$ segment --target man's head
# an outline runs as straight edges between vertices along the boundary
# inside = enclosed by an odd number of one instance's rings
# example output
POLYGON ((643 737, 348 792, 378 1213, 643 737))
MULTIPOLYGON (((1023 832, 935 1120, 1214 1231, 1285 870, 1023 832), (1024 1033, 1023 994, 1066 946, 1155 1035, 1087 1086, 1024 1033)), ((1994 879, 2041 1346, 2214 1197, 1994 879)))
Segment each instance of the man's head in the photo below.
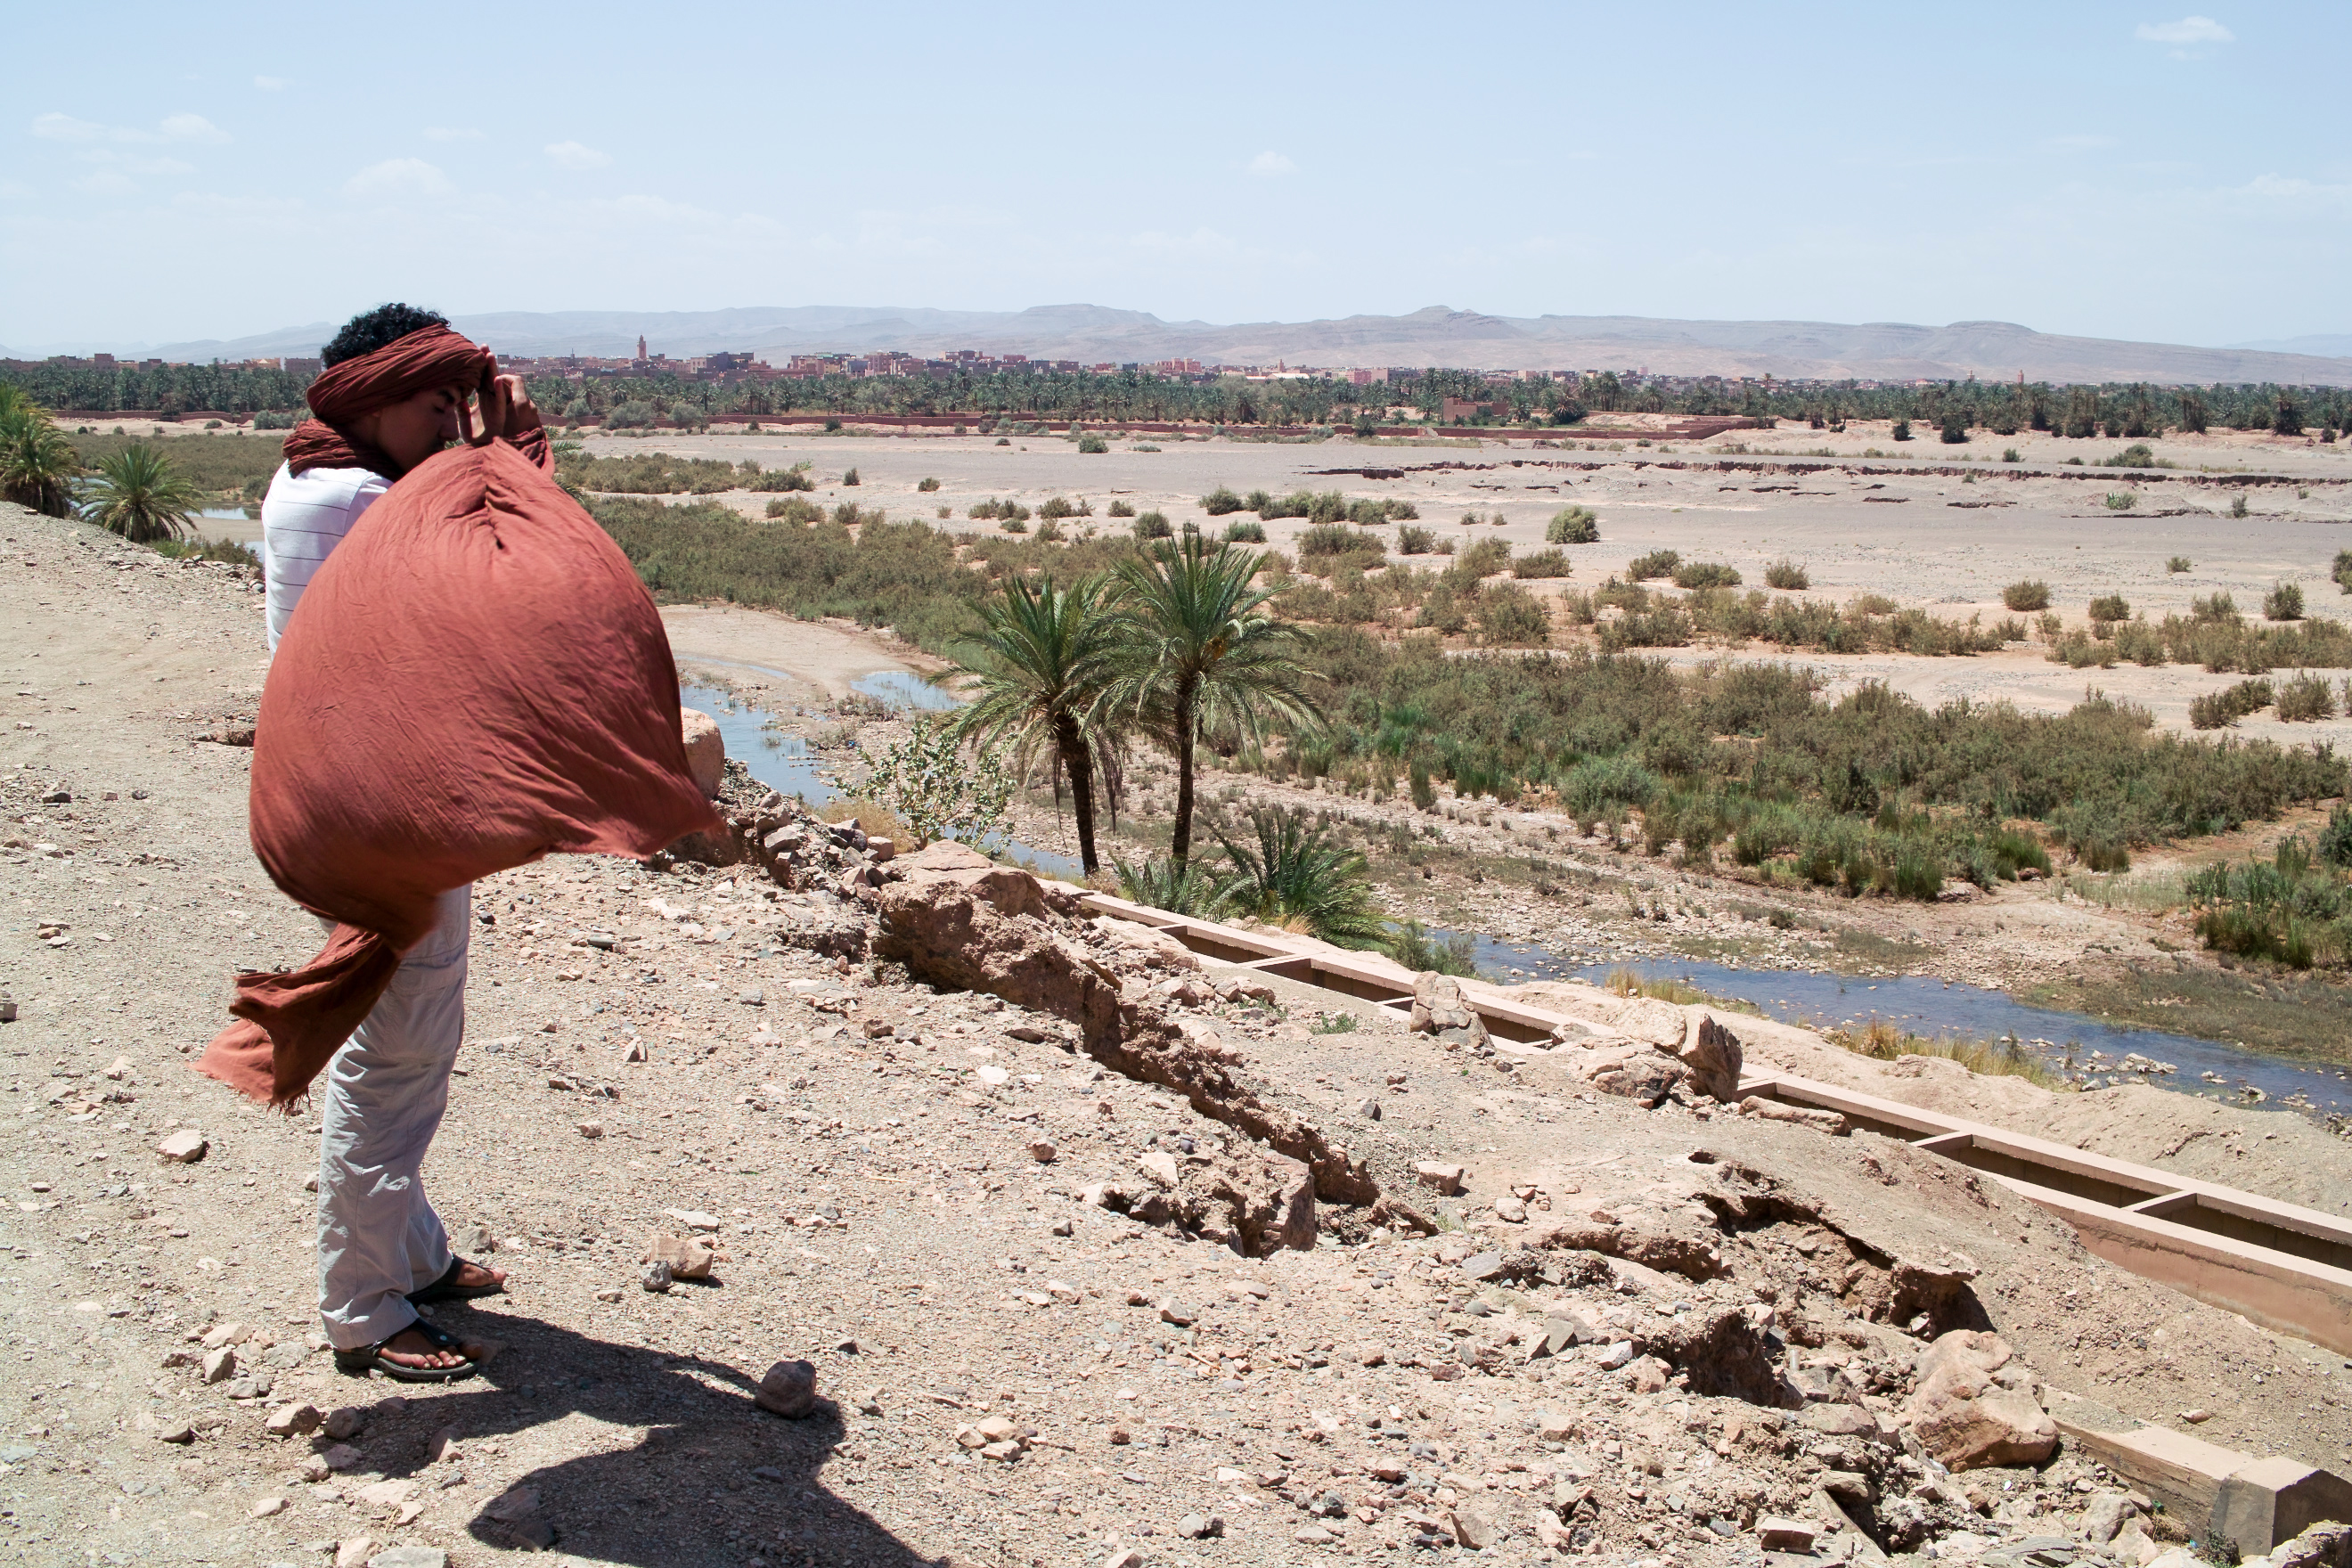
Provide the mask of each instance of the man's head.
MULTIPOLYGON (((352 434, 380 450, 405 470, 417 465, 459 435, 458 411, 472 386, 454 385, 428 388, 352 418, 348 423, 352 434)), ((447 325, 446 316, 402 303, 388 303, 351 319, 321 352, 322 363, 328 367, 371 353, 421 330, 447 325)))

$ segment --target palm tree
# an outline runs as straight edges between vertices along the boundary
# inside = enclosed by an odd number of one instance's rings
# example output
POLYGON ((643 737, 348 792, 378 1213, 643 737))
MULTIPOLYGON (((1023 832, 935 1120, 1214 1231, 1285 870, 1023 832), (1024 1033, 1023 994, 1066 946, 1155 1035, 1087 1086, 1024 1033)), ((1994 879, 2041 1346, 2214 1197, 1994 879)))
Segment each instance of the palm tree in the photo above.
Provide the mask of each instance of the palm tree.
POLYGON ((1002 594, 981 607, 982 629, 968 641, 969 655, 958 658, 958 668, 976 678, 982 694, 958 712, 953 722, 959 737, 1007 744, 1024 775, 1042 752, 1049 755, 1057 805, 1064 773, 1068 775, 1085 874, 1099 869, 1095 834, 1096 788, 1099 781, 1115 801, 1119 739, 1114 714, 1098 702, 1111 677, 1111 621, 1106 611, 1107 585, 1099 576, 1086 577, 1066 590, 1046 575, 1034 588, 1018 575, 1008 577, 1002 594))
POLYGON ((49 421, 47 413, 11 384, 0 383, 0 498, 50 516, 68 516, 71 480, 81 469, 71 446, 49 421))
POLYGON ((179 473, 158 448, 136 443, 99 461, 97 478, 87 482, 80 508, 83 519, 123 536, 129 542, 144 544, 175 537, 193 527, 191 513, 202 507, 204 493, 179 473))
POLYGON ((1300 815, 1262 807, 1249 814, 1256 840, 1255 846, 1219 837, 1236 870, 1228 895, 1260 919, 1305 930, 1316 937, 1344 945, 1371 946, 1387 937, 1388 926, 1372 905, 1368 868, 1362 856, 1327 840, 1322 828, 1309 828, 1300 815))
POLYGON ((1170 858, 1181 867, 1191 848, 1195 744, 1204 730, 1226 730, 1256 741, 1269 718, 1302 728, 1320 721, 1305 686, 1315 676, 1297 659, 1303 639, 1297 628, 1276 619, 1265 608, 1273 591, 1250 586, 1265 557, 1191 533, 1179 541, 1162 541, 1118 565, 1120 594, 1114 632, 1118 674, 1105 696, 1105 706, 1132 719, 1171 752, 1178 764, 1178 794, 1170 858))

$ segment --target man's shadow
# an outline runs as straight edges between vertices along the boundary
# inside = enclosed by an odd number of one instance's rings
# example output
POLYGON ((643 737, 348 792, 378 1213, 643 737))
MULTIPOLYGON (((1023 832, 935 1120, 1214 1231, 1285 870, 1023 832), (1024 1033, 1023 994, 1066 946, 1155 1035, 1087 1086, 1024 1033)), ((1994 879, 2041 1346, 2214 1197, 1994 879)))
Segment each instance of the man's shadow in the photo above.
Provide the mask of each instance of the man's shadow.
MULTIPOLYGON (((601 1562, 674 1568, 740 1568, 754 1556, 772 1565, 851 1563, 876 1568, 936 1568, 943 1560, 924 1555, 825 1487, 820 1471, 847 1434, 838 1409, 824 1400, 809 1417, 787 1420, 754 1405, 759 1374, 718 1362, 595 1339, 533 1319, 448 1305, 436 1309, 436 1321, 465 1339, 495 1338, 504 1348, 479 1374, 393 1417, 376 1416, 355 1440, 383 1476, 418 1480, 427 1502, 452 1470, 476 1476, 488 1468, 482 1444, 551 1426, 575 1413, 611 1425, 646 1428, 636 1446, 549 1463, 493 1489, 470 1480, 465 1494, 475 1508, 468 1532, 486 1545, 552 1549, 601 1562), (433 1464, 431 1446, 443 1430, 454 1430, 462 1456, 453 1464, 433 1464)), ((365 1394, 380 1400, 405 1386, 371 1378, 365 1394)), ((360 1386, 352 1386, 351 1402, 365 1404, 360 1386)))

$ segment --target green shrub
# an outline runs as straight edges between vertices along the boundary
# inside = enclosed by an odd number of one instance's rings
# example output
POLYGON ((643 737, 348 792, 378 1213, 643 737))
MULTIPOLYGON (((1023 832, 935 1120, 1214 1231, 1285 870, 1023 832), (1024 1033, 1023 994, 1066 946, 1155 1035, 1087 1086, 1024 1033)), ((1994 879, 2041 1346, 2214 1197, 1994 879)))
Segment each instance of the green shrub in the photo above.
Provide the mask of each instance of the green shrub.
POLYGON ((1898 442, 1906 442, 1912 439, 1911 421, 1906 417, 1894 419, 1890 431, 1891 438, 1898 442))
POLYGON ((1036 515, 1047 521, 1053 521, 1076 515, 1078 510, 1066 498, 1056 495, 1043 502, 1037 510, 1036 515))
POLYGON ((823 509, 813 503, 795 498, 769 500, 765 506, 765 516, 772 521, 781 520, 798 525, 803 525, 818 521, 824 515, 823 509))
POLYGON ((1313 523, 1299 535, 1296 550, 1300 558, 1385 553, 1387 543, 1378 535, 1338 522, 1313 523))
POLYGON ((2188 713, 2193 729, 2204 731, 2233 726, 2239 719, 2274 702, 2273 684, 2266 679, 2244 680, 2222 690, 2192 698, 2188 713))
POLYGON ((1945 444, 1964 444, 1968 442, 1968 422, 1965 414, 1956 412, 1946 414, 1940 421, 1940 439, 1945 444))
POLYGON ((1028 531, 1027 522, 1022 517, 1009 516, 1000 521, 999 527, 1004 532, 1012 534, 1021 534, 1028 531))
POLYGON ((2135 493, 2126 491, 2107 492, 2105 498, 2105 504, 2108 510, 2119 511, 2130 510, 2137 506, 2138 499, 2135 493))
POLYGON ((2250 513, 2244 492, 2241 491, 2233 497, 2229 515, 2235 519, 2242 519, 2250 513))
POLYGON ((1503 584, 1483 591, 1473 613, 1484 644, 1496 647, 1542 646, 1549 641, 1549 620, 1538 597, 1513 584, 1503 584))
POLYGON ((2188 573, 2192 569, 2192 563, 2189 557, 2177 555, 2168 558, 2167 568, 2168 574, 2177 574, 2188 573))
POLYGON ((2195 621, 2211 623, 2234 622, 2238 616, 2232 596, 2228 591, 2217 591, 2210 595, 2192 601, 2192 616, 2195 621))
POLYGON ((2342 593, 2352 594, 2352 550, 2339 550, 2335 556, 2331 568, 2331 579, 2336 582, 2342 593))
POLYGON ((1076 448, 1080 454, 1096 455, 1108 453, 1110 449, 1106 440, 1098 435, 1087 434, 1081 437, 1076 448))
POLYGON ((1741 574, 1727 563, 1714 563, 1682 562, 1673 570, 1672 578, 1676 586, 1686 589, 1725 588, 1740 586, 1742 581, 1741 574))
POLYGON ((1802 591, 1810 588, 1809 573, 1804 566, 1785 558, 1768 566, 1765 575, 1766 584, 1773 589, 1786 591, 1802 591))
POLYGON ((2272 622, 2298 621, 2305 617, 2305 600, 2302 587, 2295 582, 2282 580, 2264 596, 2263 617, 2272 622))
POLYGON ((1555 547, 1533 552, 1515 559, 1512 568, 1514 576, 1520 579, 1554 579, 1572 575, 1572 568, 1563 551, 1555 547))
POLYGON ((1135 539, 1145 541, 1171 537, 1173 531, 1169 521, 1162 513, 1155 510, 1141 513, 1131 525, 1135 539))
POLYGON ((2014 464, 2022 461, 2018 448, 2010 447, 2003 450, 2001 460, 2005 463, 2014 464))
MULTIPOLYGON (((810 464, 803 462, 789 468, 753 473, 745 488, 756 493, 811 491, 814 487, 807 473, 810 464)), ((930 489, 937 489, 938 484, 936 480, 929 482, 930 489)))
POLYGON ((1135 510, 1131 503, 1122 500, 1113 500, 1107 508, 1107 515, 1112 518, 1133 518, 1136 514, 1135 510))
POLYGON ((929 493, 937 491, 941 488, 940 479, 930 477, 926 477, 919 481, 917 488, 919 492, 929 493))
POLYGON ((2277 687, 2275 702, 2277 716, 2282 721, 2306 722, 2333 717, 2336 710, 2332 683, 2326 679, 2305 672, 2290 678, 2277 687))
POLYGON ((2121 595, 2112 594, 2095 597, 2089 603, 2087 612, 2089 618, 2095 623, 2110 623, 2126 620, 2131 616, 2130 605, 2121 595))
POLYGON ((851 468, 845 471, 840 481, 841 485, 847 487, 856 487, 862 483, 856 468, 851 468))
POLYGON ((1202 499, 1201 505, 1206 514, 1213 517, 1225 515, 1244 509, 1242 500, 1225 486, 1220 485, 1202 499))
POLYGON ((1570 505, 1555 513, 1547 523, 1545 541, 1551 544, 1589 544, 1600 542, 1597 515, 1590 509, 1580 505, 1570 505))
POLYGON ((1434 535, 1432 530, 1417 526, 1408 526, 1400 530, 1397 543, 1397 550, 1400 554, 1423 554, 1431 552, 1434 542, 1434 535))
POLYGON ((2143 443, 2135 443, 2103 461, 2101 466, 2122 468, 2150 468, 2158 466, 2151 447, 2143 443))
POLYGON ((1222 538, 1228 542, 1265 542, 1266 535, 1263 523, 1255 521, 1237 521, 1227 523, 1223 532, 1222 538))
POLYGON ((1411 766, 1409 780, 1410 797, 1415 808, 1426 812, 1433 808, 1435 799, 1427 766, 1417 759, 1411 766))
POLYGON ((1255 489, 1244 499, 1242 509, 1258 513, 1262 518, 1270 520, 1277 514, 1271 510, 1276 504, 1270 495, 1265 489, 1255 489))
POLYGON ((1672 577, 1681 563, 1679 552, 1669 548, 1647 552, 1630 561, 1625 571, 1628 581, 1638 583, 1656 578, 1672 577))
POLYGON ((2002 590, 2001 597, 2006 607, 2016 612, 2042 611, 2048 609, 2051 600, 2051 591, 2045 581, 2028 579, 2011 584, 2002 590))

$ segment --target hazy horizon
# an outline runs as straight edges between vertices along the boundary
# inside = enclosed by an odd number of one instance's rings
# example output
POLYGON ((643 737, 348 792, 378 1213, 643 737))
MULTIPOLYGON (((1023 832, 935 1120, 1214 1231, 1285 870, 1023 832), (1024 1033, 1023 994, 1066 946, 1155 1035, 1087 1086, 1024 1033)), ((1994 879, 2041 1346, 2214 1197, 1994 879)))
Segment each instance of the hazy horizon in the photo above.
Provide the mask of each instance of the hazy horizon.
POLYGON ((16 97, 16 153, 0 183, 0 342, 23 350, 237 340, 404 298, 449 311, 709 310, 751 301, 915 300, 923 308, 992 312, 1079 300, 1181 321, 1245 323, 1406 314, 1438 301, 1490 313, 1853 323, 2009 321, 2063 335, 2222 347, 2352 334, 2352 313, 2330 286, 2351 258, 2352 163, 2333 133, 2334 66, 2352 47, 2352 12, 2310 4, 2213 14, 2095 4, 1942 12, 1853 5, 1788 14, 1725 9, 1667 30, 1640 13, 1502 5, 1443 28, 1403 6, 1195 11, 1184 26, 1076 8, 746 13, 704 26, 647 30, 638 11, 590 4, 553 26, 512 12, 414 12, 401 26, 332 10, 292 25, 257 9, 142 13, 101 39, 83 12, 35 10, 15 25, 22 54, 44 68, 16 97))

